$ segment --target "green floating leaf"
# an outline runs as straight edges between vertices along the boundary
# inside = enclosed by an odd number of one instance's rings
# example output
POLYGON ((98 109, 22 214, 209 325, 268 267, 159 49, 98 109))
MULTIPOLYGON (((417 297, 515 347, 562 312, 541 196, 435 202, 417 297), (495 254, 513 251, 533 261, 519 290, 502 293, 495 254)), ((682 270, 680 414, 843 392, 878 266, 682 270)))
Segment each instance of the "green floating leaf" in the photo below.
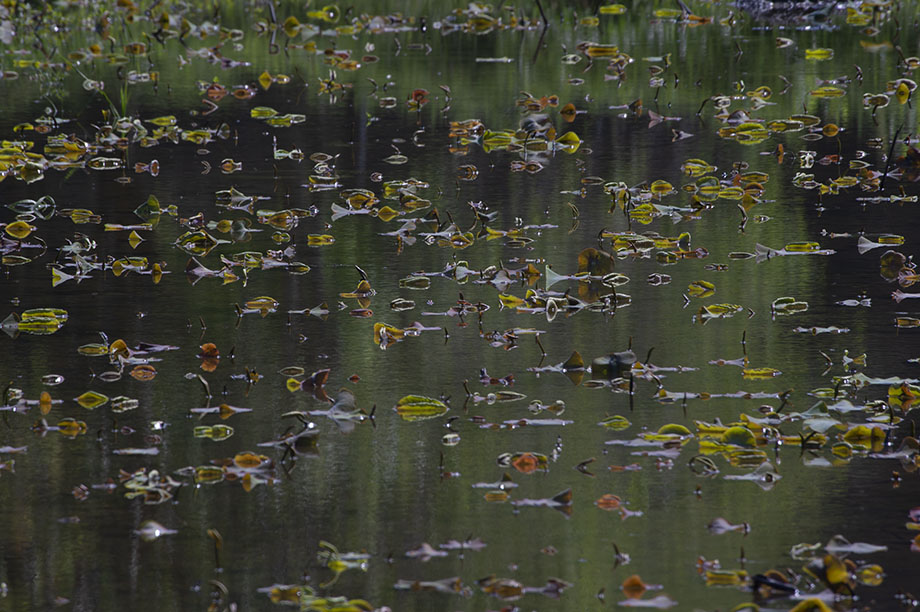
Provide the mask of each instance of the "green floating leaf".
POLYGON ((740 426, 729 427, 723 434, 721 439, 724 443, 747 448, 752 448, 756 446, 756 438, 753 432, 748 428, 740 426))
POLYGON ((397 403, 395 407, 397 414, 406 421, 417 421, 435 418, 444 414, 449 410, 448 406, 440 400, 424 396, 413 395, 409 395, 400 399, 397 403))

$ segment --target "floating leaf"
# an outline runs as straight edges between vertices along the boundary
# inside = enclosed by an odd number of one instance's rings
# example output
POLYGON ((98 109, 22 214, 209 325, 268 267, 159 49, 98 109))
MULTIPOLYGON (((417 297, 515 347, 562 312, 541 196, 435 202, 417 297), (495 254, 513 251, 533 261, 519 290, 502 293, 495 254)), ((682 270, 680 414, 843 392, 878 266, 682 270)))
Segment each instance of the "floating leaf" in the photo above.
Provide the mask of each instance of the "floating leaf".
POLYGON ((698 280, 690 283, 687 291, 689 296, 696 298, 703 298, 711 296, 715 293, 715 285, 708 281, 702 280, 698 280))
POLYGON ((736 426, 730 427, 722 434, 722 441, 727 444, 751 448, 756 446, 756 437, 752 431, 745 427, 736 426))
POLYGON ((20 220, 8 224, 3 228, 6 234, 14 238, 21 240, 29 236, 36 228, 28 223, 20 220))
POLYGON ((844 96, 846 94, 846 90, 833 86, 822 86, 810 91, 810 96, 821 98, 835 98, 844 96))
POLYGON ((753 380, 762 379, 766 379, 778 376, 782 373, 774 368, 746 368, 742 370, 744 378, 753 380))
POLYGON ((621 15, 627 13, 627 7, 621 4, 611 4, 607 5, 599 6, 598 10, 601 15, 621 15))
POLYGON ((94 391, 87 391, 74 400, 83 407, 91 410, 105 405, 110 400, 107 396, 94 391))
POLYGON ((716 167, 709 164, 703 160, 694 158, 688 160, 681 166, 681 170, 686 174, 692 178, 697 178, 715 171, 716 167))
POLYGON ((605 419, 598 424, 603 427, 616 431, 622 431, 629 427, 631 424, 626 418, 620 415, 615 415, 605 419))
POLYGON ((612 494, 605 494, 595 501, 595 505, 602 510, 611 511, 620 508, 622 501, 620 497, 612 494))
POLYGON ((781 297, 773 301, 771 308, 774 313, 780 315, 789 315, 800 312, 806 311, 808 308, 808 302, 799 301, 792 297, 781 297))
POLYGON ((325 246, 332 246, 335 242, 335 238, 331 235, 327 234, 319 235, 311 234, 307 236, 307 242, 308 246, 314 247, 325 246))
POLYGON ((146 364, 142 364, 134 367, 129 373, 136 380, 144 382, 152 380, 156 375, 157 371, 152 365, 146 364))
POLYGON ((449 408, 443 401, 425 396, 409 395, 400 399, 397 403, 395 407, 397 414, 406 421, 417 421, 431 419, 445 414, 449 408))
POLYGON ((227 425, 216 425, 212 426, 198 426, 194 428, 193 433, 194 437, 199 438, 207 438, 216 442, 226 440, 234 434, 234 428, 227 425))
POLYGON ((831 60, 834 56, 834 50, 829 48, 810 48, 805 50, 805 56, 806 60, 823 61, 831 60))

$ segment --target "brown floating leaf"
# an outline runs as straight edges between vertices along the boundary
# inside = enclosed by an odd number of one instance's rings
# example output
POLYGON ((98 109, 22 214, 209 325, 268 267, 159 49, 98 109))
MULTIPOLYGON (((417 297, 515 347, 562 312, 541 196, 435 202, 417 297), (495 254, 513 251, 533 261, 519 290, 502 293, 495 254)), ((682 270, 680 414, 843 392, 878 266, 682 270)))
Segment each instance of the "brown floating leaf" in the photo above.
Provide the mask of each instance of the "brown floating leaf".
POLYGON ((138 381, 146 382, 152 380, 156 375, 156 369, 151 365, 137 365, 131 370, 130 375, 138 381))
POLYGON ((510 463, 515 469, 522 473, 531 473, 538 469, 540 463, 535 455, 529 452, 523 452, 510 463))
POLYGON ((596 506, 602 510, 611 511, 619 508, 622 502, 621 498, 613 494, 608 493, 600 497, 595 503, 596 506))
POLYGON ((568 103, 559 111, 564 120, 569 123, 573 122, 577 114, 576 108, 573 103, 568 103))
POLYGON ((647 589, 647 585, 642 580, 639 575, 633 574, 624 580, 621 585, 621 589, 628 599, 638 599, 644 594, 647 589))

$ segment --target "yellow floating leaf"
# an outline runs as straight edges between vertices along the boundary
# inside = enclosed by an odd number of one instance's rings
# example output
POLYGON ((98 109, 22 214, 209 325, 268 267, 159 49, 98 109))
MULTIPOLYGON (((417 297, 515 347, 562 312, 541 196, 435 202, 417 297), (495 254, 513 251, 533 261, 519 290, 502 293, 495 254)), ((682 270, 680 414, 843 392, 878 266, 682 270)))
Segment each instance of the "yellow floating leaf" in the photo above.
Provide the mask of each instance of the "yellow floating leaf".
POLYGON ((395 210, 388 206, 384 206, 376 210, 376 216, 384 222, 388 222, 400 215, 405 214, 395 210))
POLYGON ((405 334, 405 330, 380 322, 374 324, 373 330, 374 338, 374 343, 384 348, 395 342, 404 338, 405 334))
POLYGON ((772 95, 772 91, 770 87, 766 86, 761 86, 754 90, 746 92, 747 96, 764 100, 768 100, 772 95))
POLYGON ((613 44, 586 43, 584 53, 586 55, 590 58, 614 57, 619 55, 619 50, 617 45, 613 44))
POLYGON ((167 115, 148 120, 150 124, 151 123, 157 126, 163 127, 167 127, 172 126, 177 124, 177 118, 173 115, 167 115))
POLYGON ((692 178, 697 178, 716 170, 716 168, 705 161, 697 158, 689 159, 681 166, 681 170, 686 174, 692 178))
POLYGON ((198 426, 194 428, 193 433, 194 437, 199 438, 208 438, 214 441, 222 441, 227 439, 234 434, 234 430, 231 426, 225 425, 216 425, 212 426, 198 426))
POLYGON ((275 312, 280 302, 269 296, 261 296, 249 300, 245 302, 246 309, 253 311, 258 311, 263 318, 272 312, 275 312))
POLYGON ((752 431, 746 427, 737 426, 727 428, 722 435, 722 441, 727 444, 749 448, 756 447, 756 437, 752 431))
POLYGON ((820 249, 820 244, 816 242, 793 242, 785 245, 784 250, 792 252, 812 252, 820 249))
POLYGON ((616 431, 621 431, 626 429, 631 425, 630 421, 621 415, 615 415, 605 419, 598 424, 602 427, 616 431))
POLYGON ((744 570, 709 570, 705 572, 706 586, 741 586, 747 584, 748 580, 748 573, 744 570))
POLYGON ((217 466, 200 466, 195 468, 195 483, 212 483, 221 481, 224 477, 224 470, 217 466))
POLYGON ((690 283, 687 291, 689 296, 699 298, 711 296, 715 291, 715 285, 708 281, 702 280, 698 280, 690 283))
POLYGON ((132 230, 128 238, 128 242, 132 249, 136 249, 136 247, 144 240, 136 231, 132 230))
POLYGON ((764 368, 749 368, 743 370, 743 377, 747 379, 765 379, 775 377, 781 375, 781 371, 771 368, 766 367, 764 368))
POLYGON ((882 584, 885 575, 882 567, 877 564, 871 564, 859 567, 856 573, 856 577, 859 582, 868 586, 878 586, 882 584))
POLYGON ((834 50, 829 48, 813 48, 805 50, 805 59, 817 61, 826 61, 832 59, 834 56, 834 50))
POLYGON ((730 187, 722 188, 718 191, 718 197, 724 199, 734 200, 738 200, 744 197, 744 191, 741 187, 735 186, 730 187))
POLYGON ((98 356, 107 355, 109 351, 109 346, 106 344, 99 344, 93 343, 80 346, 77 350, 81 354, 88 356, 98 356))
POLYGON ((843 436, 843 440, 855 446, 865 447, 870 445, 877 440, 884 440, 885 436, 884 430, 878 426, 870 427, 866 425, 857 425, 846 432, 843 436))
POLYGON ((839 87, 829 85, 825 85, 810 91, 810 95, 814 97, 827 98, 843 97, 847 91, 839 87))
POLYGON ((582 141, 575 132, 569 131, 564 134, 555 140, 556 148, 560 148, 565 152, 571 154, 575 153, 578 149, 582 141))
POLYGON ((673 186, 668 181, 658 179, 653 182, 650 187, 650 191, 654 194, 660 198, 664 195, 666 195, 673 192, 674 190, 673 186))
POLYGON ((832 608, 827 605, 820 598, 810 598, 801 601, 788 612, 833 612, 832 608))
MULTIPOLYGON (((263 106, 255 106, 250 111, 250 117, 258 119, 267 119, 276 116, 278 113, 278 111, 272 108, 263 106)), ((262 74, 268 74, 267 72, 262 74)), ((269 77, 270 80, 270 74, 269 77)))
POLYGON ((269 458, 263 455, 258 455, 249 451, 244 451, 234 456, 233 460, 234 466, 245 469, 254 469, 266 464, 270 461, 269 458))
POLYGON ((657 433, 661 435, 670 435, 689 436, 693 434, 686 426, 674 423, 670 423, 660 427, 657 433))
POLYGON ((13 238, 21 240, 29 236, 36 228, 25 221, 19 220, 8 224, 5 226, 4 231, 13 238))
MULTIPOLYGON (((282 24, 282 28, 287 36, 291 38, 295 37, 300 31, 302 26, 297 18, 292 15, 287 18, 282 24)), ((260 85, 262 81, 260 76, 260 85)), ((268 90, 268 87, 264 88, 268 90)))
POLYGON ((911 91, 909 87, 905 81, 902 79, 895 90, 895 96, 897 100, 901 105, 905 104, 908 100, 910 96, 911 91))
POLYGON ((700 315, 714 317, 728 317, 743 310, 742 306, 735 304, 723 304, 715 304, 701 307, 700 315))
POLYGON ((40 410, 43 415, 47 415, 50 411, 52 407, 52 400, 51 395, 47 391, 43 391, 40 396, 39 401, 40 410))
POLYGON ((318 247, 321 246, 330 246, 336 242, 334 236, 327 234, 319 235, 315 234, 311 234, 307 236, 307 242, 308 246, 318 247))
POLYGON ((826 554, 823 559, 823 563, 825 571, 826 582, 833 587, 839 584, 849 583, 849 571, 845 564, 836 556, 832 554, 826 554))
POLYGON ((65 436, 74 438, 78 435, 84 435, 87 431, 87 426, 85 422, 70 418, 66 418, 57 423, 58 432, 65 436))
POLYGON ((109 399, 106 395, 93 391, 88 391, 74 399, 81 407, 91 410, 100 407, 107 403, 109 399))
POLYGON ((602 15, 621 15, 627 13, 627 7, 621 4, 611 4, 599 7, 599 13, 602 15))
MULTIPOLYGON (((258 76, 258 81, 264 90, 268 90, 272 83, 272 75, 267 71, 265 71, 258 76)), ((253 117, 257 117, 256 116, 255 112, 257 108, 265 108, 263 107, 255 107, 251 112, 253 117)), ((271 116, 277 114, 273 112, 271 116)), ((262 116, 257 118, 263 118, 262 116)))
POLYGON ((117 339, 109 345, 109 354, 115 356, 122 356, 126 358, 130 356, 130 353, 126 343, 123 339, 117 339))

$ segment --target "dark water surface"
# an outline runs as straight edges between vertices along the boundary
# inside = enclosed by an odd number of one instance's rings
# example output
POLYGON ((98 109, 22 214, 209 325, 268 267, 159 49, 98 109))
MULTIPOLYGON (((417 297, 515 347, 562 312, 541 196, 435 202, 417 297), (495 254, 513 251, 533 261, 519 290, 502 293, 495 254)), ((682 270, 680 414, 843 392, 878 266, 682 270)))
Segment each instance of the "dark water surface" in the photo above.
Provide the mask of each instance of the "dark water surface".
MULTIPOLYGON (((872 188, 871 179, 827 195, 792 184, 798 172, 812 173, 817 184, 856 174, 855 159, 882 173, 917 140, 916 99, 900 105, 891 82, 911 77, 909 57, 919 55, 916 2, 878 8, 870 24, 848 24, 843 6, 824 19, 789 14, 783 22, 756 22, 728 4, 692 3, 691 9, 714 23, 654 13, 671 4, 628 2, 625 15, 600 14, 598 27, 581 24, 593 8, 546 5, 547 31, 536 6, 482 8, 482 12, 529 25, 447 33, 448 24, 482 24, 478 7, 436 3, 354 8, 333 25, 365 24, 353 37, 309 16, 299 3, 275 6, 278 24, 289 16, 329 31, 277 33, 280 54, 252 24, 272 25, 266 5, 238 1, 203 11, 157 5, 148 16, 111 5, 54 9, 43 16, 0 14, 17 32, 0 50, 1 138, 33 141, 36 154, 61 133, 92 144, 117 115, 137 119, 152 133, 156 116, 175 115, 180 130, 227 128, 204 145, 163 137, 147 148, 129 131, 122 146, 76 156, 72 169, 45 168, 42 180, 26 183, 6 161, 0 204, 51 196, 58 212, 17 245, 6 228, 4 255, 35 259, 1 268, 0 296, 10 312, 62 307, 69 318, 54 335, 0 334, 0 375, 7 389, 0 446, 27 447, 0 477, 0 576, 7 609, 163 610, 275 608, 261 589, 282 583, 397 610, 582 610, 615 607, 631 573, 656 586, 641 601, 665 594, 682 610, 732 608, 754 600, 749 577, 777 568, 807 597, 840 583, 807 576, 789 550, 798 543, 825 544, 835 533, 888 550, 847 556, 850 574, 877 562, 886 575, 878 587, 851 580, 855 598, 840 596, 837 608, 902 609, 901 591, 916 591, 919 577, 907 512, 919 503, 916 458, 880 459, 914 433, 910 402, 890 401, 890 384, 861 385, 842 376, 916 378, 916 329, 895 327, 896 316, 920 317, 911 298, 896 304, 878 263, 886 247, 858 253, 858 233, 903 235, 894 249, 910 257, 919 230, 915 202, 860 202, 860 197, 918 196, 908 168, 872 188), (601 313, 586 308, 548 318, 502 307, 498 296, 545 288, 545 279, 505 287, 435 276, 426 291, 400 287, 400 279, 462 260, 475 272, 493 265, 574 274, 587 247, 614 254, 631 305, 601 313), (735 448, 708 454, 719 474, 694 474, 690 460, 709 451, 695 423, 764 418, 763 404, 782 411, 772 426, 789 439, 758 444, 781 478, 770 487, 722 478, 753 473, 728 461, 735 448), (308 274, 256 267, 232 284, 184 274, 190 255, 175 244, 198 212, 208 221, 248 219, 256 230, 243 241, 209 228, 224 243, 196 259, 214 271, 237 252, 291 249, 278 259, 310 266, 308 274), (526 154, 452 139, 450 122, 477 119, 494 133, 521 127, 523 93, 560 99, 542 111, 559 135, 572 130, 582 142, 576 151, 526 154), (308 392, 289 392, 282 368, 330 369, 326 390, 333 399, 346 387, 366 414, 351 430, 319 415, 307 418, 318 433, 315 448, 292 458, 286 447, 257 447, 303 426, 285 413, 329 408, 308 392), (587 361, 631 346, 641 362, 664 368, 653 377, 637 366, 618 392, 529 368, 563 362, 576 350, 587 361), (764 122, 806 113, 820 118, 815 132, 774 133, 750 145, 722 137, 712 97, 721 95, 764 122), (728 188, 741 164, 769 176, 756 199, 695 202, 681 165, 695 157, 710 163, 728 188), (347 207, 345 188, 384 192, 382 181, 415 178, 430 185, 416 193, 432 206, 413 213, 397 199, 381 199, 403 217, 348 216, 332 221, 332 204, 347 207), (119 370, 118 358, 83 356, 77 348, 104 340, 166 344, 149 382, 130 377, 132 362, 110 383, 98 375, 119 370), (812 429, 794 416, 821 401, 812 390, 834 388, 855 406, 888 401, 891 408, 829 414, 841 423, 808 450, 796 440, 812 429), (72 257, 60 250, 77 232, 95 241, 96 262, 146 256, 148 270, 116 276, 110 266, 52 287, 52 266, 74 275, 72 257), (218 36, 153 39, 163 10, 196 26, 208 22, 244 32, 218 52, 248 65, 224 68, 191 52, 220 44, 218 36), (289 230, 290 242, 277 244, 254 212, 217 207, 215 193, 232 187, 259 199, 254 210, 317 209, 289 230), (691 249, 705 248, 709 256, 661 263, 661 250, 618 249, 601 231, 692 235, 691 249), (465 250, 425 243, 422 224, 401 247, 388 233, 434 209, 476 238, 465 250), (516 483, 509 500, 543 499, 571 488, 570 512, 487 501, 474 483, 499 481, 506 472, 516 483), (206 482, 199 467, 225 463, 246 450, 267 456, 248 493, 237 478, 206 482), (673 457, 633 455, 662 448, 617 445, 673 422, 694 432, 673 457), (103 224, 141 224, 133 211, 151 195, 174 207, 133 250, 126 231, 105 232, 103 224), (124 481, 141 468, 174 478, 173 497, 158 504, 128 497, 124 481), (870 449, 855 445, 848 459, 839 443, 848 427, 893 414, 898 420, 870 449), (407 422, 392 409, 408 394, 444 399, 451 409, 439 418, 407 422), (616 45, 632 58, 620 83, 601 57, 591 64, 576 48, 583 40, 616 45), (734 260, 729 254, 810 240, 835 253, 734 260), (620 181, 658 210, 646 223, 625 213, 610 193, 620 181), (324 540, 345 552, 366 552, 366 565, 334 577, 321 553, 324 540), (222 98, 208 115, 197 82, 252 86, 252 99, 222 98), (494 231, 529 225, 527 245, 484 235, 469 201, 487 206, 494 231), (419 546, 478 539, 487 546, 425 561, 405 555, 419 546), (435 328, 382 349, 373 341, 375 322, 403 329, 416 321, 435 328), (88 390, 139 400, 135 410, 86 409, 73 400, 88 390), (337 188, 311 190, 312 153, 332 154, 337 188), (747 572, 736 586, 708 586, 699 558, 747 572), (521 451, 548 455, 548 468, 531 473, 497 463, 500 455, 521 451), (396 589, 399 580, 436 581, 453 577, 464 584, 459 594, 396 589), (274 128, 249 113, 258 106, 304 115, 304 123, 274 128), (374 291, 368 317, 350 316, 360 275, 362 269, 374 291), (135 40, 150 48, 118 69, 104 55, 135 40), (277 313, 237 315, 236 307, 261 295, 278 300, 277 313), (696 321, 700 306, 729 303, 744 307, 731 318, 696 321), (455 307, 461 299, 490 307, 481 317, 423 315, 455 307), (708 363, 746 357, 750 368, 773 368, 782 374, 764 379, 743 378, 740 366, 708 363), (809 304, 805 312, 771 318, 771 303, 787 295, 809 304), (159 70, 159 84, 127 85, 124 107, 119 94, 128 71, 159 70), (224 403, 253 409, 225 420, 188 411, 224 403), (527 399, 495 404, 467 397, 463 382, 475 394, 514 390, 527 399), (86 422, 84 435, 34 431, 68 417, 86 422), (821 79, 847 79, 840 98, 810 96, 821 79), (195 426, 233 426, 233 436, 219 442, 193 436, 195 426), (565 426, 482 427, 523 418, 561 418, 565 426), (493 347, 488 340, 514 328, 541 329, 540 345, 527 333, 493 347), (135 533, 151 520, 177 532, 147 542, 135 533), (332 66, 333 50, 346 50, 363 65, 355 72, 332 66), (202 344, 215 344, 222 357, 213 372, 201 368, 202 344), (840 156, 840 163, 803 168, 804 151, 840 156), (60 211, 89 208, 103 223, 77 225, 60 211), (712 535, 706 525, 720 516, 749 530, 712 535), (490 575, 510 580, 503 599, 477 583, 490 575), (560 415, 527 411, 532 400, 566 403, 560 415), (94 170, 86 162, 98 156, 123 159, 124 169, 94 170), (73 64, 67 53, 100 43, 100 56, 73 64), (678 190, 661 198, 647 197, 649 184, 661 178, 678 190), (891 102, 873 115, 862 96, 887 92, 891 102), (22 127, 52 113, 59 122, 44 134, 22 127), (598 426, 609 415, 624 415, 632 424, 621 432, 598 426), (714 296, 684 297, 698 279, 715 284, 714 296), (769 105, 753 111, 750 91, 770 86, 769 105), (300 149, 307 160, 273 159, 273 140, 280 149, 300 149), (47 415, 27 401, 47 391, 56 402, 47 415), (513 387, 482 385, 481 368, 497 379, 513 374, 513 387), (543 588, 553 578, 569 586, 518 595, 515 584, 543 588), (699 397, 740 391, 773 394, 763 399, 699 397), (838 326, 848 334, 793 333, 799 327, 838 326), (265 89, 256 82, 263 71, 291 76, 265 89), (427 90, 427 103, 416 112, 406 102, 417 88, 427 90), (511 172, 515 161, 541 161, 540 173, 511 172), (328 318, 286 313, 328 303, 328 318), (808 61, 806 49, 833 48, 833 60, 808 61), (618 495, 627 511, 601 509, 604 494, 618 495), (332 246, 308 247, 307 235, 334 235, 332 246), (104 81, 108 99, 83 87, 84 79, 104 81), (389 306, 397 297, 416 301, 415 309, 395 312, 389 306), (839 125, 839 135, 806 140, 827 124, 839 125), (319 93, 332 69, 343 90, 319 93), (652 65, 665 69, 660 89, 647 82, 652 65), (844 369, 844 353, 866 356, 866 364, 844 369), (117 455, 125 448, 157 449, 157 455, 117 455), (570 124, 559 113, 568 102, 580 112, 570 124), (133 171, 156 158, 159 176, 133 171), (148 269, 156 261, 166 273, 154 284, 148 269), (239 172, 222 173, 225 158, 243 164, 239 172), (649 126, 649 111, 676 119, 649 126), (650 285, 651 274, 669 274, 670 284, 650 285), (57 387, 42 383, 52 372, 65 378, 57 387), (218 560, 210 528, 223 538, 218 560), (620 107, 642 98, 642 112, 620 107), (386 163, 399 149, 407 163, 386 163), (693 136, 674 142, 672 128, 693 136)), ((569 280, 551 287, 590 302, 610 289, 569 280)), ((760 606, 791 610, 797 600, 781 596, 760 606)), ((0 223, 15 222, 15 212, 3 208, 0 223)), ((835 563, 819 548, 814 564, 835 563)))

